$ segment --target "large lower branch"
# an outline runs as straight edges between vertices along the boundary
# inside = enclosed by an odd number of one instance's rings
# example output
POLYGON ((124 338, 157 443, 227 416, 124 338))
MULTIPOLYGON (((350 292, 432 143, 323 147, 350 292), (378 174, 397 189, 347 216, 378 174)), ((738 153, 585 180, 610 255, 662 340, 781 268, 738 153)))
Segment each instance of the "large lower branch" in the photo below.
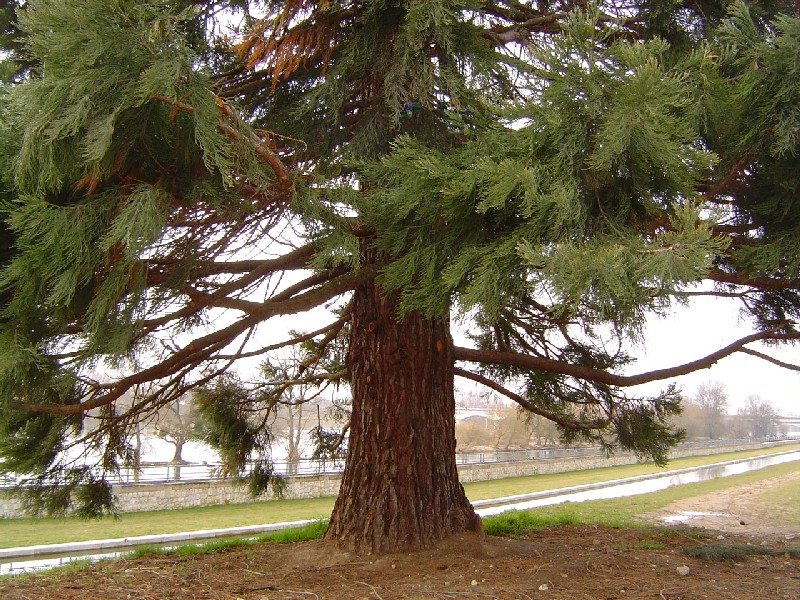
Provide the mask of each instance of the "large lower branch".
POLYGON ((77 404, 64 405, 60 404, 37 404, 15 403, 11 406, 16 409, 62 415, 77 414, 111 404, 133 386, 163 379, 181 371, 198 366, 229 344, 249 329, 273 317, 307 311, 355 288, 374 278, 376 274, 376 268, 366 266, 356 273, 340 277, 317 288, 278 302, 266 302, 257 311, 222 329, 194 340, 158 364, 114 382, 98 386, 103 392, 77 404))
MULTIPOLYGON (((628 387, 677 377, 711 367, 722 359, 735 353, 744 351, 746 344, 771 339, 785 339, 787 334, 779 332, 785 323, 772 329, 755 333, 740 339, 723 348, 700 359, 676 366, 633 375, 620 375, 600 369, 571 364, 553 359, 531 356, 510 352, 487 350, 479 350, 461 347, 455 347, 454 352, 454 360, 480 363, 502 365, 562 374, 578 379, 596 383, 621 387, 628 387)), ((792 333, 791 338, 800 340, 800 334, 792 333)))
MULTIPOLYGON (((229 296, 225 293, 227 287, 222 285, 219 289, 210 294, 196 289, 188 288, 184 291, 190 300, 190 307, 197 307, 197 313, 202 308, 210 307, 234 309, 249 314, 259 312, 263 306, 265 302, 257 302, 229 296)), ((344 268, 338 268, 316 273, 272 296, 267 302, 282 302, 287 299, 295 297, 302 291, 323 285, 325 282, 332 281, 345 273, 344 268)))
POLYGON ((787 280, 779 279, 774 279, 766 277, 749 278, 739 273, 731 273, 718 269, 713 269, 708 273, 707 278, 716 282, 749 287, 764 291, 800 290, 800 279, 787 280))
MULTIPOLYGON (((313 243, 291 251, 279 257, 272 259, 261 259, 230 261, 197 261, 192 264, 192 276, 196 279, 218 275, 226 275, 249 274, 257 270, 261 275, 278 270, 298 270, 308 268, 308 263, 316 251, 313 243)), ((158 284, 165 279, 165 273, 170 273, 187 265, 185 260, 162 258, 144 259, 141 262, 147 272, 148 280, 156 280, 158 284)))
MULTIPOLYGON (((307 268, 307 262, 313 254, 313 244, 309 244, 275 259, 256 261, 252 268, 243 276, 220 287, 212 294, 203 294, 198 291, 190 303, 173 312, 162 315, 154 319, 149 319, 143 322, 140 337, 147 335, 162 327, 179 320, 194 316, 206 308, 214 306, 226 308, 233 308, 246 312, 259 311, 264 303, 255 304, 251 302, 236 299, 228 296, 241 291, 279 270, 307 268)), ((294 288, 290 290, 283 290, 280 297, 274 297, 270 300, 280 301, 296 293, 298 288, 294 288)), ((318 279, 308 283, 307 287, 321 283, 324 279, 318 279)), ((67 333, 77 333, 80 331, 71 331, 67 333)))

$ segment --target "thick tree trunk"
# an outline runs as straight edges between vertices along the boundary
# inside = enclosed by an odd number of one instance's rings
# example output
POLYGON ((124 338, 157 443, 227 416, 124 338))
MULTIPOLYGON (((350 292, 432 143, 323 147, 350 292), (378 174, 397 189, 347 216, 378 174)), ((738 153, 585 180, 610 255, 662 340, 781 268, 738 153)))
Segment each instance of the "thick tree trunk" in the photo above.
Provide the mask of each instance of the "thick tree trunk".
POLYGON ((455 432, 452 343, 447 319, 429 319, 411 314, 399 322, 395 318, 395 301, 383 297, 376 285, 372 284, 356 291, 352 311, 350 348, 348 357, 353 398, 351 426, 345 472, 326 537, 340 548, 362 554, 412 550, 432 545, 455 532, 481 531, 481 525, 459 482, 455 459, 455 432))

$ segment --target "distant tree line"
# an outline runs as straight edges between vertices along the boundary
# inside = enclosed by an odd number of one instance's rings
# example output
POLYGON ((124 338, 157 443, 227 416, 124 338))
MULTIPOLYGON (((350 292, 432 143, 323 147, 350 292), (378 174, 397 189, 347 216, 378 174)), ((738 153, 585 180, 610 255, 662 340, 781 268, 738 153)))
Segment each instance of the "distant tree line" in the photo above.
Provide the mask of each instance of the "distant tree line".
POLYGON ((723 383, 716 381, 700 384, 693 395, 685 397, 683 413, 676 419, 676 424, 685 430, 688 440, 736 438, 763 438, 784 433, 779 420, 779 416, 772 402, 757 395, 748 396, 743 407, 739 408, 734 414, 729 411, 729 396, 723 383))
MULTIPOLYGON (((780 422, 780 416, 771 401, 756 395, 748 395, 743 406, 734 412, 730 410, 730 398, 724 384, 718 381, 709 381, 699 385, 693 393, 684 395, 683 412, 674 419, 674 425, 686 431, 686 440, 765 438, 786 433, 780 422)), ((539 417, 525 414, 513 407, 492 401, 491 397, 480 397, 467 395, 459 400, 459 405, 471 408, 490 408, 485 416, 473 416, 456 424, 457 449, 464 452, 486 450, 519 450, 544 445, 556 445, 562 443, 558 430, 552 423, 539 417)))

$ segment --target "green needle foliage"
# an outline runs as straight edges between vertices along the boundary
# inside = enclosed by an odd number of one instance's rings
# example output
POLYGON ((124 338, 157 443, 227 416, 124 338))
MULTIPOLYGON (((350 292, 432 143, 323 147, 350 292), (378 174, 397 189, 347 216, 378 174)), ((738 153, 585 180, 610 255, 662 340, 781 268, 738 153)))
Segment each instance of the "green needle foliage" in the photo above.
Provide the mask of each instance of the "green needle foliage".
MULTIPOLYGON (((670 425, 682 401, 673 379, 763 342, 778 345, 797 341, 800 312, 800 19, 788 0, 753 3, 701 0, 689 6, 667 1, 569 3, 455 0, 239 1, 33 0, 6 4, 0 13, 0 41, 5 49, 0 109, 0 472, 20 475, 45 510, 103 513, 113 504, 104 476, 137 460, 131 442, 140 424, 189 391, 196 392, 209 435, 232 475, 242 474, 253 457, 252 490, 259 494, 274 480, 269 447, 275 406, 294 403, 291 386, 330 386, 346 394, 352 373, 404 373, 404 360, 419 350, 407 331, 391 360, 363 354, 381 334, 379 319, 447 328, 452 314, 472 338, 470 348, 449 347, 445 381, 457 375, 489 387, 558 425, 565 440, 628 448, 662 464, 682 434, 670 425), (686 300, 698 285, 711 294, 739 297, 754 333, 694 362, 632 376, 631 343, 639 343, 644 320, 686 300), (375 283, 390 313, 350 325, 375 283), (283 316, 325 313, 300 331, 275 326, 283 316), (625 392, 630 385, 666 380, 662 393, 644 398, 625 392), (239 363, 262 359, 261 382, 234 374, 239 363)), ((402 424, 371 414, 368 385, 351 419, 402 436, 402 424)), ((346 436, 320 429, 317 433, 340 452, 346 436)), ((434 342, 440 354, 451 341, 441 335, 434 342)))

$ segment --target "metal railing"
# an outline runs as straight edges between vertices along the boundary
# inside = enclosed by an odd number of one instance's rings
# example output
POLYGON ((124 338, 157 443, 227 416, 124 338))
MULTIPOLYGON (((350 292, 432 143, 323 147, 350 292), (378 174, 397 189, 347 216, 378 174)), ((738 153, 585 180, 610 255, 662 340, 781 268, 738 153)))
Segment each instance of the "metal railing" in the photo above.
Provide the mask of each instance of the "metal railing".
MULTIPOLYGON (((226 476, 223 466, 216 463, 143 463, 139 469, 123 468, 116 474, 106 474, 106 480, 115 485, 201 481, 218 481, 226 476)), ((596 446, 556 447, 555 446, 520 450, 476 452, 467 452, 457 453, 456 459, 458 466, 471 465, 573 459, 602 456, 606 453, 602 447, 596 446)), ((331 460, 311 459, 301 459, 297 461, 277 461, 273 463, 274 473, 286 476, 320 475, 341 473, 344 468, 344 459, 331 460)), ((781 435, 763 439, 726 439, 695 442, 685 442, 677 446, 676 450, 696 448, 713 448, 785 440, 781 435)), ((14 477, 0 477, 0 488, 12 487, 17 481, 14 477)), ((248 474, 253 465, 248 463, 244 475, 248 474)))
MULTIPOLYGON (((111 483, 120 484, 177 482, 182 481, 211 481, 224 479, 227 475, 223 465, 216 463, 150 463, 141 465, 140 469, 122 469, 116 477, 107 478, 111 483)), ((285 476, 294 476, 336 474, 341 473, 344 468, 344 459, 335 460, 305 459, 294 461, 273 461, 273 473, 285 476)), ((248 475, 255 463, 247 463, 242 475, 248 475)))

